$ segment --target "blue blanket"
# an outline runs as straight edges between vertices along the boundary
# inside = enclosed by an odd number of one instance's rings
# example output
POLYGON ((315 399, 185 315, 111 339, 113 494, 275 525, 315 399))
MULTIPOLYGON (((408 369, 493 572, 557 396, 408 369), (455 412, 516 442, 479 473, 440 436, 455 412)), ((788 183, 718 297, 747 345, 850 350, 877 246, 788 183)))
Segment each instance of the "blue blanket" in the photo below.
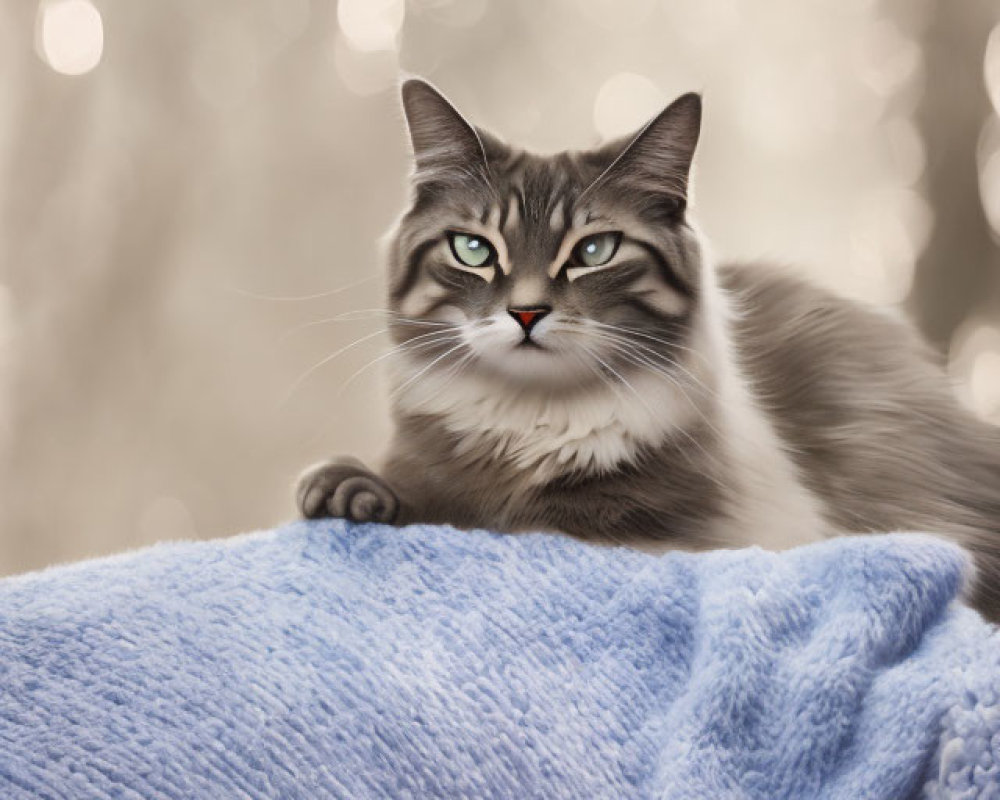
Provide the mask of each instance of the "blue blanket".
POLYGON ((755 550, 652 556, 544 535, 503 536, 427 527, 397 529, 322 521, 220 541, 174 544, 0 581, 0 798, 392 798, 823 798, 1000 797, 1000 639, 975 613, 955 602, 969 568, 962 551, 930 537, 896 536, 837 539, 778 555, 755 550))

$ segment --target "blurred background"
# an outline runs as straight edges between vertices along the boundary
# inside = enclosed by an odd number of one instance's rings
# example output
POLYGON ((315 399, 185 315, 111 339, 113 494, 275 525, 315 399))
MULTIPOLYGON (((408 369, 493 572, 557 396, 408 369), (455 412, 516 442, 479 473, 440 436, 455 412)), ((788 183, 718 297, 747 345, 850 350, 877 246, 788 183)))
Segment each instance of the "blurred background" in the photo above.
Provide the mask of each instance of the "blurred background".
POLYGON ((1000 8, 996 0, 767 0, 492 0, 0 0, 0 574, 175 538, 213 537, 271 525, 294 516, 290 485, 303 466, 335 452, 376 459, 390 433, 379 364, 363 369, 383 351, 382 282, 379 241, 405 203, 409 153, 395 89, 400 69, 435 81, 472 120, 535 150, 582 148, 637 127, 674 95, 693 89, 705 92, 705 129, 697 163, 694 210, 720 258, 778 259, 848 296, 904 308, 946 357, 961 399, 984 417, 1000 422, 1000 8))

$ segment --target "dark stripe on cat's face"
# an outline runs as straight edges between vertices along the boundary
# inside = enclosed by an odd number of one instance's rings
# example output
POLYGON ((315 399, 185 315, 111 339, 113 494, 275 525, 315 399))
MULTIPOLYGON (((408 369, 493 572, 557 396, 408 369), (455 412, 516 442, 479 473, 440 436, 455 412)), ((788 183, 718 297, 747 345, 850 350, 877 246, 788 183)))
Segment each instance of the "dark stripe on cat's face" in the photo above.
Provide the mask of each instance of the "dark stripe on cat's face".
POLYGON ((412 290, 420 272, 423 267, 423 259, 429 249, 438 244, 437 237, 421 240, 408 254, 398 279, 390 287, 391 302, 395 305, 412 290))

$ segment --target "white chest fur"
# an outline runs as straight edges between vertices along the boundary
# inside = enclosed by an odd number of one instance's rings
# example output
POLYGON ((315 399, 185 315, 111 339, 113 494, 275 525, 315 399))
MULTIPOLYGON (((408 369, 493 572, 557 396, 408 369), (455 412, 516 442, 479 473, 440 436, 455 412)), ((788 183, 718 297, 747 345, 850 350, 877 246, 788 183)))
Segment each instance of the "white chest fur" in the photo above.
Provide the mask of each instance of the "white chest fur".
MULTIPOLYGON (((654 446, 698 414, 698 400, 682 387, 656 375, 637 375, 626 385, 594 387, 585 392, 540 394, 512 391, 510 386, 497 385, 478 376, 441 377, 426 375, 409 385, 398 401, 403 412, 433 414, 460 438, 463 453, 479 450, 522 468, 533 482, 541 482, 567 470, 602 472, 632 460, 642 445, 654 446)), ((408 369, 405 364, 397 364, 401 379, 406 380, 408 369)))

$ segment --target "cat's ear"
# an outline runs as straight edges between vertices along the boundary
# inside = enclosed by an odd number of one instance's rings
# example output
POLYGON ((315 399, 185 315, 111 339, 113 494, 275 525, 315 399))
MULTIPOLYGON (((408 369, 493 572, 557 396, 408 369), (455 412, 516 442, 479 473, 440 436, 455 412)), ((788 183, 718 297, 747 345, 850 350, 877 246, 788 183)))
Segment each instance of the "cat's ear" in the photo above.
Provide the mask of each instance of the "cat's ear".
POLYGON ((475 166, 487 166, 483 145, 475 129, 436 88, 422 79, 410 78, 403 83, 401 89, 402 102, 412 145, 417 178, 438 176, 451 170, 466 171, 475 166))
POLYGON ((599 179, 600 184, 621 184, 631 190, 650 195, 662 195, 670 198, 681 212, 686 204, 691 167, 701 128, 701 96, 695 93, 687 93, 677 99, 655 117, 628 142, 599 179))

